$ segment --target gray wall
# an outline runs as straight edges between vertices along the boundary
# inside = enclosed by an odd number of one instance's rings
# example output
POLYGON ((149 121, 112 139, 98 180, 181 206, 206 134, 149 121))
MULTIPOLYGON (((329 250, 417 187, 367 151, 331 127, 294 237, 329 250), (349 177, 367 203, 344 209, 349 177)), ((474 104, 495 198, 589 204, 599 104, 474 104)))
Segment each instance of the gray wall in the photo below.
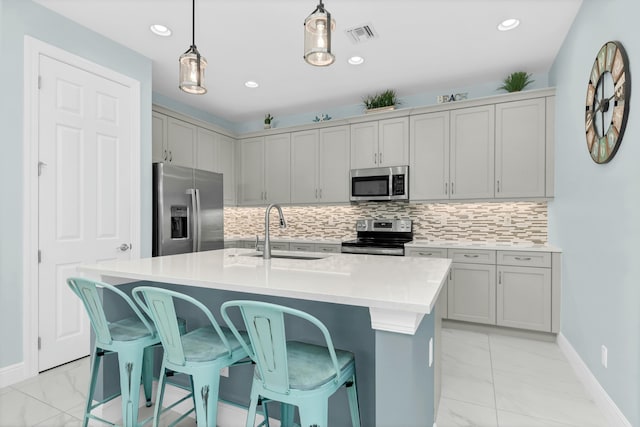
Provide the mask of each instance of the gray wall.
POLYGON ((151 91, 152 65, 150 60, 28 0, 0 0, 0 104, 0 145, 2 149, 0 159, 0 323, 0 369, 23 361, 22 347, 23 325, 22 233, 23 220, 28 213, 22 211, 24 185, 23 178, 23 54, 24 36, 28 35, 121 73, 139 81, 141 85, 141 176, 142 256, 149 256, 151 252, 151 224, 149 220, 151 209, 151 195, 148 190, 151 186, 151 91))
POLYGON ((640 233, 640 169, 638 162, 640 155, 640 92, 632 93, 629 118, 624 139, 615 158, 609 164, 597 165, 592 161, 586 147, 584 118, 586 91, 590 71, 597 52, 606 41, 615 40, 622 42, 629 56, 632 80, 640 81, 640 33, 637 19, 640 14, 640 3, 636 0, 616 0, 604 1, 586 0, 583 5, 557 57, 549 77, 551 84, 557 87, 556 109, 556 198, 549 206, 549 240, 563 249, 562 306, 561 331, 632 425, 640 425, 639 401, 640 338, 640 247, 638 240, 640 233), (600 345, 608 346, 608 369, 600 364, 600 345))

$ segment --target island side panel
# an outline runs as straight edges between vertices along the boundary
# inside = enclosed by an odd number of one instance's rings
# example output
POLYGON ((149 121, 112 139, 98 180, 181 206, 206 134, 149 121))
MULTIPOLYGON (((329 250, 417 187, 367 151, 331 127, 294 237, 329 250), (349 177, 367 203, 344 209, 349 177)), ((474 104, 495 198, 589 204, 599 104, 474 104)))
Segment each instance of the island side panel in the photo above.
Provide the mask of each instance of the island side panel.
POLYGON ((376 335, 375 353, 376 363, 375 373, 376 379, 376 427, 394 427, 401 426, 406 427, 431 426, 435 419, 435 373, 434 369, 435 363, 429 366, 429 341, 435 338, 437 313, 435 309, 431 314, 425 315, 414 335, 402 334, 377 330, 376 335))

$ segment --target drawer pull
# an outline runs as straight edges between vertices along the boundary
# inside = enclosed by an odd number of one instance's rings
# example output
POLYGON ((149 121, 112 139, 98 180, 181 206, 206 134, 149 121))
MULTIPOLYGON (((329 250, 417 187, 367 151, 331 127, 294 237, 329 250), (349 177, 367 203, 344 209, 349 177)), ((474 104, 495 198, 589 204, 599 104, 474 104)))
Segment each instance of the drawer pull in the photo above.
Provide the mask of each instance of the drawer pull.
POLYGON ((469 258, 477 258, 480 256, 477 254, 464 254, 464 257, 469 258))
POLYGON ((419 255, 424 256, 433 256, 433 253, 431 252, 419 252, 419 255))
POLYGON ((516 256, 515 259, 519 261, 529 261, 533 258, 529 257, 522 257, 516 256))

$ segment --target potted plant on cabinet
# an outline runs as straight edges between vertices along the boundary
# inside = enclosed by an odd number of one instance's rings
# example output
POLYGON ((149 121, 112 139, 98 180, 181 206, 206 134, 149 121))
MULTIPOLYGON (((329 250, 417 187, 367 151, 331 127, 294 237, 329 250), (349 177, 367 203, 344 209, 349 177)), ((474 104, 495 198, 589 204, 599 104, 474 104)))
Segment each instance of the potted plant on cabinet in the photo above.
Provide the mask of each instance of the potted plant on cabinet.
POLYGON ((269 114, 271 113, 267 113, 265 116, 264 123, 264 129, 270 129, 271 127, 271 123, 274 118, 274 117, 269 114))
POLYGON ((396 106, 400 103, 394 90, 389 89, 374 95, 368 95, 364 97, 362 101, 365 108, 365 113, 374 112, 384 110, 394 110, 396 106))
POLYGON ((531 74, 523 71, 517 71, 519 72, 514 72, 505 78, 502 86, 497 89, 500 90, 504 90, 508 92, 515 92, 523 90, 527 86, 536 80, 531 80, 531 74))

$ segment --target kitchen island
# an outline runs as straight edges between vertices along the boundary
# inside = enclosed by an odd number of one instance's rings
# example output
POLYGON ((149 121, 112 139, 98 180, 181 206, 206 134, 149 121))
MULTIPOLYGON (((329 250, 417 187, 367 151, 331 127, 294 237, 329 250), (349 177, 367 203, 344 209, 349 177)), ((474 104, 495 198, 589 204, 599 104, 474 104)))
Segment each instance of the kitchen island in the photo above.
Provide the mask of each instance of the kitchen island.
MULTIPOLYGON (((431 426, 435 419, 435 409, 439 396, 438 362, 439 348, 439 319, 437 304, 451 264, 450 259, 399 257, 365 255, 274 252, 272 260, 264 260, 254 251, 246 249, 221 250, 126 261, 112 261, 90 266, 79 267, 81 271, 109 283, 121 285, 127 290, 143 282, 178 290, 202 300, 215 313, 223 301, 230 299, 255 299, 287 305, 310 312, 326 324, 331 332, 336 347, 353 351, 356 355, 357 381, 363 426, 431 426)), ((343 425, 348 418, 341 417, 342 405, 346 406, 346 398, 331 399, 330 425, 343 425), (342 420, 332 424, 331 419, 342 420)), ((227 397, 236 398, 240 395, 230 383, 241 381, 233 372, 228 381, 230 390, 227 397)), ((250 385, 250 373, 246 380, 246 399, 250 385)), ((225 395, 225 383, 221 384, 221 396, 225 395)))

